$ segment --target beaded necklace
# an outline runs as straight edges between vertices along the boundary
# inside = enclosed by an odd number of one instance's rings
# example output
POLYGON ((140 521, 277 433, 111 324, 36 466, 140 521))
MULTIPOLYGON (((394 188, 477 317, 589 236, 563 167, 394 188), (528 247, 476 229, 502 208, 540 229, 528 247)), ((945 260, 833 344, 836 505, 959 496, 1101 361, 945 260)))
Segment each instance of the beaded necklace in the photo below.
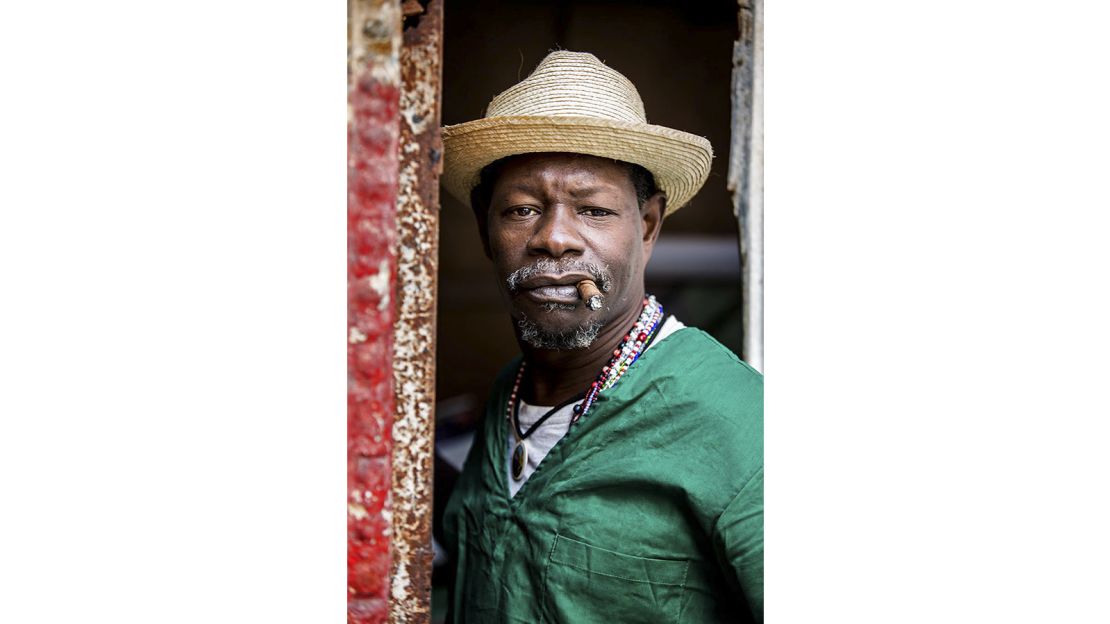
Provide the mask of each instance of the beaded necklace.
MULTIPOLYGON (((657 331, 663 316, 663 308, 651 294, 643 300, 641 314, 589 388, 581 402, 574 405, 571 425, 587 414, 601 392, 612 388, 642 353, 657 331)), ((557 406, 545 414, 525 432, 521 433, 516 419, 519 409, 518 396, 526 365, 522 360, 506 408, 506 416, 517 442, 512 455, 512 475, 515 480, 521 480, 527 460, 527 447, 525 441, 545 420, 565 405, 557 406)))

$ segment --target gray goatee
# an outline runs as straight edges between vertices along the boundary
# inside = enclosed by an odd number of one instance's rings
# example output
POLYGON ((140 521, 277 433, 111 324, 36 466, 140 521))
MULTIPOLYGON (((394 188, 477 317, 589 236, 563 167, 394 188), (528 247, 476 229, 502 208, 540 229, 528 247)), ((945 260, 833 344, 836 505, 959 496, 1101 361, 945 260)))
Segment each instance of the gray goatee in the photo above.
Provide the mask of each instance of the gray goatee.
POLYGON ((537 349, 568 350, 588 348, 599 334, 602 325, 601 321, 593 320, 574 328, 560 331, 546 328, 526 317, 521 317, 517 322, 520 332, 521 340, 530 346, 537 349))

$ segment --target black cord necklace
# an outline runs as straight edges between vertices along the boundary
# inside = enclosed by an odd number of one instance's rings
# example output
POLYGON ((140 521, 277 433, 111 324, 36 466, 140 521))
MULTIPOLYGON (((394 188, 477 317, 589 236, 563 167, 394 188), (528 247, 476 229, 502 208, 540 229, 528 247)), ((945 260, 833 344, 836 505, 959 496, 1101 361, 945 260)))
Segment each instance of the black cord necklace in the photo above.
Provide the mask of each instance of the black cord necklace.
POLYGON ((522 433, 520 429, 519 418, 520 405, 523 401, 518 400, 514 409, 514 413, 513 422, 517 439, 520 440, 526 439, 534 433, 548 418, 561 409, 574 402, 580 400, 585 397, 585 393, 581 393, 553 407, 530 426, 528 430, 522 433))
POLYGON ((521 432, 519 417, 520 405, 523 401, 517 399, 513 408, 512 424, 514 436, 516 437, 517 443, 512 456, 512 475, 515 480, 520 480, 527 462, 527 446, 525 442, 539 427, 553 415, 570 404, 579 401, 585 397, 585 393, 581 393, 551 408, 530 426, 527 431, 521 432))

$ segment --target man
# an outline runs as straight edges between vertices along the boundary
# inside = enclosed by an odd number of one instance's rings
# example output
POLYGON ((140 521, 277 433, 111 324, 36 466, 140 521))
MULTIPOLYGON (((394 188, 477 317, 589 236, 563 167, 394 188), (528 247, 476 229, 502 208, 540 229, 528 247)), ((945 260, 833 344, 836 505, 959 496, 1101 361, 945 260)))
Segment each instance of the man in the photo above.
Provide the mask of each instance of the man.
POLYGON ((484 118, 444 129, 446 188, 474 208, 485 253, 493 263, 523 353, 496 380, 483 421, 445 514, 447 548, 457 572, 451 602, 452 622, 679 622, 762 621, 762 377, 707 334, 664 315, 661 304, 644 291, 644 270, 665 218, 695 195, 708 174, 712 151, 705 139, 647 123, 639 96, 630 81, 589 54, 559 51, 548 55, 530 76, 493 99, 484 118))

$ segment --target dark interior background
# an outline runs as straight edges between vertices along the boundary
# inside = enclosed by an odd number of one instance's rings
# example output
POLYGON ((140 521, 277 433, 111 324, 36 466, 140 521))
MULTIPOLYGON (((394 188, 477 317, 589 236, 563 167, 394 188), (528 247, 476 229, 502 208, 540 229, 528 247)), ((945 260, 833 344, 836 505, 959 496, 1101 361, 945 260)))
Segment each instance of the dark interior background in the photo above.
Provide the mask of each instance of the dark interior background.
MULTIPOLYGON (((739 354, 741 341, 738 232, 726 181, 730 135, 731 52, 737 31, 736 2, 566 2, 530 0, 509 3, 484 0, 465 2, 445 2, 443 101, 443 124, 449 125, 481 118, 491 98, 529 74, 550 49, 589 51, 633 81, 642 96, 650 123, 672 127, 709 138, 716 154, 709 180, 692 202, 666 220, 656 254, 648 271, 648 290, 685 323, 703 328, 739 354)), ((444 192, 442 196, 438 325, 437 398, 455 405, 482 402, 495 373, 519 352, 488 264, 480 248, 475 222, 469 208, 444 192)))
MULTIPOLYGON (((659 298, 667 312, 706 331, 739 354, 741 342, 740 275, 737 223, 726 183, 730 137, 732 47, 737 35, 737 6, 734 0, 691 2, 573 2, 546 0, 507 2, 448 0, 445 4, 442 120, 445 126, 481 118, 492 97, 527 76, 551 49, 591 52, 635 83, 644 102, 649 123, 671 127, 709 138, 715 155, 710 178, 692 202, 667 219, 647 274, 647 290, 659 298)), ((453 441, 466 440, 497 372, 519 352, 488 263, 481 250, 474 220, 468 207, 442 191, 437 358, 437 447, 442 453, 453 441)), ((436 509, 440 512, 452 485, 451 468, 437 458, 436 509)), ((442 593, 437 588, 435 611, 442 618, 442 593)), ((467 444, 455 443, 456 460, 467 444)), ((446 580, 437 568, 436 588, 446 580)))

